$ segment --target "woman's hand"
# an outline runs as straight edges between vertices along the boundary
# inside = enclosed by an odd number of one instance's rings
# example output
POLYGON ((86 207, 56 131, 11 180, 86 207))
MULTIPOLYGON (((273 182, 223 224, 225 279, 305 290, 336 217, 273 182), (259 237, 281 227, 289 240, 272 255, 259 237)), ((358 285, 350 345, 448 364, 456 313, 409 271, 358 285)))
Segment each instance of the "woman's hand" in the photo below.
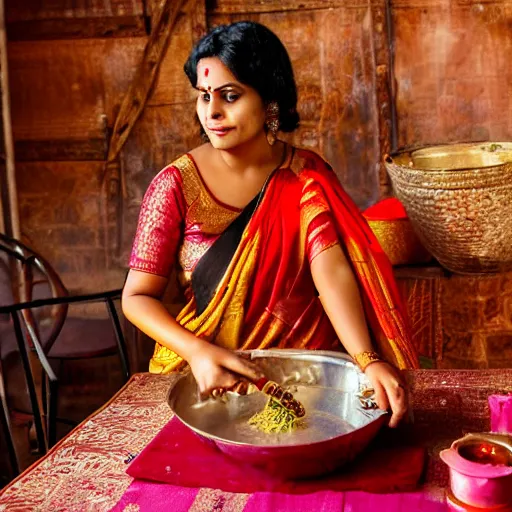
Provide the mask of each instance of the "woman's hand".
POLYGON ((391 365, 385 362, 374 362, 366 368, 365 373, 375 391, 375 400, 380 409, 385 410, 391 408, 392 412, 392 416, 389 423, 389 427, 396 427, 407 411, 407 395, 406 390, 397 370, 391 365))
POLYGON ((229 350, 213 345, 208 344, 189 358, 189 364, 196 380, 199 389, 200 395, 204 398, 212 394, 214 390, 220 394, 230 389, 235 388, 239 392, 248 387, 240 382, 244 378, 252 382, 262 377, 263 375, 252 362, 248 361, 229 350))

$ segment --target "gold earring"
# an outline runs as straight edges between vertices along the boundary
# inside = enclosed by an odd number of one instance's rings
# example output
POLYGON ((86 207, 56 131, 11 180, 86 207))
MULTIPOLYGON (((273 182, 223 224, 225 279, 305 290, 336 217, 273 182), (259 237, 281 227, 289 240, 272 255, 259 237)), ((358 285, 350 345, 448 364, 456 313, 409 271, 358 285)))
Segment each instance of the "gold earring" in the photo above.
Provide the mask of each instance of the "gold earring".
POLYGON ((273 101, 274 102, 269 103, 267 107, 265 124, 267 128, 267 138, 269 145, 273 145, 277 139, 277 134, 279 127, 279 106, 277 102, 273 101))

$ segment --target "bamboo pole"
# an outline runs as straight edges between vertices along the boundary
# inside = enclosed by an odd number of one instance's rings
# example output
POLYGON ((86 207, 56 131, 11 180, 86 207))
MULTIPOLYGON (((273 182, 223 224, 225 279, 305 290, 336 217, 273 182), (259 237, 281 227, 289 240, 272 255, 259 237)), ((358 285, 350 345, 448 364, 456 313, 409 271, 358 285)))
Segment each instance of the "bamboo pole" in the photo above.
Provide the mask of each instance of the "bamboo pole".
POLYGON ((2 110, 3 125, 6 165, 8 195, 9 201, 9 205, 2 205, 3 231, 20 240, 20 228, 18 202, 16 182, 14 145, 12 133, 8 71, 7 46, 7 42, 5 20, 5 9, 4 0, 0 0, 0 79, 2 110), (6 217, 6 212, 10 221, 10 225, 5 225, 6 217))

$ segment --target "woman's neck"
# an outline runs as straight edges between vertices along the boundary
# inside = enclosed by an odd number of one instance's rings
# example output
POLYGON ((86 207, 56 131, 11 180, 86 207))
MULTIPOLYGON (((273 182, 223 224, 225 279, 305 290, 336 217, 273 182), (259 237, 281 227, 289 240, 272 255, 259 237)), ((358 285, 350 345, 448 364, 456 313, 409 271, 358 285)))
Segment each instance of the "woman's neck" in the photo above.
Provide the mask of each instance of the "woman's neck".
POLYGON ((223 164, 232 171, 241 174, 257 172, 267 173, 269 169, 274 169, 283 161, 284 143, 278 140, 273 146, 269 145, 265 136, 228 150, 217 149, 218 155, 223 164))

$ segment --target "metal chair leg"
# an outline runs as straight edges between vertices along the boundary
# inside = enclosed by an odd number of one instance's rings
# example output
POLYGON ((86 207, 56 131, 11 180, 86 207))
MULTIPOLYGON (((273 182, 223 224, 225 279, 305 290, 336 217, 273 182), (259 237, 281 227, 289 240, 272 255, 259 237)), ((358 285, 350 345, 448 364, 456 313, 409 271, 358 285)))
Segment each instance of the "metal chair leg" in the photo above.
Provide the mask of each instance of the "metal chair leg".
POLYGON ((47 409, 47 424, 48 446, 49 448, 53 447, 56 442, 57 436, 57 415, 58 393, 58 381, 54 381, 48 380, 47 384, 48 386, 47 409))
POLYGON ((12 432, 9 417, 9 413, 2 374, 0 368, 0 399, 1 403, 0 412, 0 422, 1 428, 4 433, 11 469, 13 473, 13 477, 17 476, 20 472, 20 470, 16 450, 14 445, 12 432))
POLYGON ((48 379, 46 372, 42 368, 41 375, 41 400, 43 415, 46 415, 47 407, 47 377, 48 379))
POLYGON ((25 341, 22 331, 18 315, 18 312, 14 311, 11 314, 13 325, 23 367, 33 414, 37 440, 40 453, 44 455, 47 451, 47 448, 41 413, 37 397, 36 389, 25 341))
POLYGON ((119 318, 112 299, 110 298, 106 298, 108 308, 110 317, 114 325, 114 330, 119 351, 124 379, 124 383, 128 381, 130 375, 128 358, 127 353, 126 345, 119 318))

